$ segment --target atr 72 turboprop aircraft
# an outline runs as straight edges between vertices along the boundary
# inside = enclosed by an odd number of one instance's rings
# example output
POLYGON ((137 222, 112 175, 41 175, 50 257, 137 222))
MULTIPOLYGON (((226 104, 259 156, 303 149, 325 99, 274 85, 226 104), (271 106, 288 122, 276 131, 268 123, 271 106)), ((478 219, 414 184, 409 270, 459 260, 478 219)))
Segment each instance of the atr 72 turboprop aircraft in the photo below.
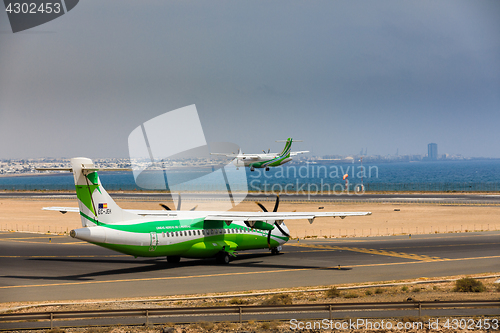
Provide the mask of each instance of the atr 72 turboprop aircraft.
POLYGON ((269 168, 282 165, 292 160, 292 157, 298 154, 308 153, 310 151, 304 151, 290 152, 293 139, 288 137, 287 141, 281 140, 275 142, 286 142, 285 146, 283 150, 280 154, 267 152, 267 154, 264 150, 264 154, 244 154, 239 151, 238 154, 234 154, 212 153, 212 155, 221 155, 229 157, 233 157, 235 159, 233 163, 237 167, 250 167, 250 170, 253 171, 257 168, 265 168, 266 171, 269 171, 269 168))
MULTIPOLYGON (((50 207, 42 209, 63 212, 79 212, 83 227, 70 232, 71 237, 86 241, 103 247, 136 257, 166 257, 168 262, 179 262, 180 258, 203 258, 216 257, 218 262, 228 264, 230 259, 229 255, 235 256, 235 251, 268 248, 276 255, 291 236, 284 222, 288 219, 308 219, 311 224, 316 217, 338 217, 370 215, 370 212, 291 212, 285 213, 277 212, 278 200, 273 212, 269 212, 262 206, 264 212, 206 211, 125 210, 119 207, 103 187, 97 173, 98 169, 89 158, 72 158, 71 168, 43 169, 38 170, 64 170, 73 172, 79 207, 50 207)), ((125 169, 102 169, 100 170, 116 171, 125 169)))

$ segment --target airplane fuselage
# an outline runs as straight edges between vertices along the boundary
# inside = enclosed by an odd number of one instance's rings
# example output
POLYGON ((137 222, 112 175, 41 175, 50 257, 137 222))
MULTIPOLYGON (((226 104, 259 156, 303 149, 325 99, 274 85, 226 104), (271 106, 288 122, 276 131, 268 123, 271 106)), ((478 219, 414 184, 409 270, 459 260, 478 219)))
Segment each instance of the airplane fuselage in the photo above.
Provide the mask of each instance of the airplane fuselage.
POLYGON ((279 166, 291 161, 293 159, 288 156, 283 156, 271 154, 259 154, 257 158, 248 158, 243 154, 237 156, 233 163, 237 167, 247 167, 262 168, 279 166))
MULTIPOLYGON (((249 228, 242 222, 232 222, 229 226, 223 221, 216 223, 211 220, 208 229, 203 218, 185 220, 162 220, 147 222, 136 222, 113 224, 104 224, 72 230, 71 236, 118 252, 138 257, 176 256, 191 258, 204 258, 213 257, 223 249, 227 252, 255 249, 260 249, 280 246, 287 242, 289 238, 283 234, 276 228, 270 231, 249 228)), ((280 228, 288 233, 287 227, 283 223, 280 228)))

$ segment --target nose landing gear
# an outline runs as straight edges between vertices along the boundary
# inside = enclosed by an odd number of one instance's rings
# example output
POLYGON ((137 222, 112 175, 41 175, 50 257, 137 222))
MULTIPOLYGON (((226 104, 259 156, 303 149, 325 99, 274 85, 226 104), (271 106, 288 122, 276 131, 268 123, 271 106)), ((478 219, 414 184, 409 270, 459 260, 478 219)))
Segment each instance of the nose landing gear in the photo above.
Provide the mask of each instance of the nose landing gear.
POLYGON ((277 246, 279 247, 275 247, 271 248, 271 253, 272 255, 276 255, 280 253, 281 250, 282 252, 282 246, 277 246))

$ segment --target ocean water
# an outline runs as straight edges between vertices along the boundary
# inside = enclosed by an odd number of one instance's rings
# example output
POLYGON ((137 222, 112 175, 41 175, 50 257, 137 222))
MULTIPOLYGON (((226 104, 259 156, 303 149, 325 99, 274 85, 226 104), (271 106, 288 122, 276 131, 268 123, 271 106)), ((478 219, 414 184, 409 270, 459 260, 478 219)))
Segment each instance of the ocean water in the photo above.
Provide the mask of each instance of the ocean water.
MULTIPOLYGON (((236 171, 227 170, 227 178, 232 180, 229 185, 233 191, 246 190, 261 192, 268 191, 292 193, 306 191, 337 193, 345 190, 346 183, 343 178, 346 173, 350 190, 360 190, 362 184, 365 191, 482 191, 490 192, 500 191, 500 160, 470 160, 468 161, 448 161, 401 163, 359 164, 323 164, 305 163, 272 168, 268 172, 258 168, 253 172, 246 168, 246 179, 235 177, 236 171)), ((74 190, 73 176, 69 173, 28 176, 8 176, 0 177, 0 190, 74 190)), ((177 190, 196 191, 224 191, 228 186, 213 174, 186 169, 168 173, 168 181, 174 183, 191 180, 175 187, 177 190)), ((146 188, 138 186, 131 172, 101 172, 100 177, 104 187, 110 190, 156 190, 168 188, 163 177, 152 177, 150 182, 140 182, 146 188)))

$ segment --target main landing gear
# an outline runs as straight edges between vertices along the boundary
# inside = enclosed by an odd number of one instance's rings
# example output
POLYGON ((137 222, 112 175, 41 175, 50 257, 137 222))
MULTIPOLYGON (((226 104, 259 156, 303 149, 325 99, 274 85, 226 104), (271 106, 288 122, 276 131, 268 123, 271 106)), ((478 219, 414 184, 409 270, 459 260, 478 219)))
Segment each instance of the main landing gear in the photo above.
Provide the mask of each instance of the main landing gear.
POLYGON ((225 264, 223 265, 229 264, 230 260, 229 254, 227 252, 223 251, 222 251, 218 253, 216 257, 216 260, 218 264, 225 264))
POLYGON ((181 258, 179 257, 181 256, 167 256, 167 262, 170 263, 179 263, 181 258))
POLYGON ((252 172, 256 170, 255 169, 253 166, 250 168, 250 172, 251 170, 252 172))
POLYGON ((270 169, 271 168, 267 167, 266 166, 265 171, 269 171, 270 169))

